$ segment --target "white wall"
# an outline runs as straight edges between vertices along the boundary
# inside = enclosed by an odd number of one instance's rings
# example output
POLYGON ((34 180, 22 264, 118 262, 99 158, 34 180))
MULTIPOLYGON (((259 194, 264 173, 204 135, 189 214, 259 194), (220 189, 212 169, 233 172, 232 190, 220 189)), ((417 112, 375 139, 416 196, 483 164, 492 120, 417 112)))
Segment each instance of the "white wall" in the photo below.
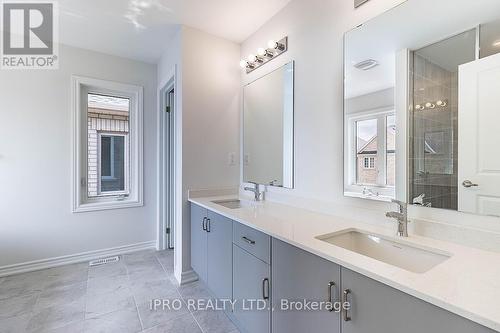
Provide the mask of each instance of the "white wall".
POLYGON ((159 83, 169 79, 173 67, 177 67, 176 76, 179 81, 176 86, 177 92, 177 111, 180 118, 179 138, 178 145, 180 157, 179 161, 178 178, 182 180, 181 197, 183 201, 178 203, 179 207, 176 224, 183 227, 176 229, 176 249, 175 272, 178 281, 184 280, 182 274, 191 271, 190 254, 190 215, 188 201, 188 190, 227 187, 237 187, 239 180, 239 164, 229 165, 228 154, 232 153, 239 157, 239 126, 240 90, 239 45, 189 27, 183 27, 174 38, 174 43, 169 43, 172 47, 166 50, 159 66, 159 83), (174 51, 174 56, 167 54, 174 51))
MULTIPOLYGON (((258 47, 263 47, 269 39, 277 40, 285 36, 289 36, 289 51, 253 72, 249 75, 242 73, 242 83, 248 83, 291 60, 295 60, 295 172, 296 189, 292 190, 271 188, 267 199, 291 203, 308 208, 315 209, 394 227, 384 216, 384 212, 392 208, 390 204, 359 199, 343 197, 343 154, 342 150, 343 134, 342 126, 343 100, 342 90, 343 78, 343 33, 364 22, 405 1, 402 0, 372 0, 355 11, 351 0, 293 0, 289 4, 242 44, 241 57, 245 58, 251 53, 255 54, 258 47)), ((411 216, 491 230, 500 230, 499 220, 491 217, 482 217, 454 212, 412 207, 411 216)))
POLYGON ((156 81, 156 66, 66 46, 60 46, 60 70, 23 70, 1 71, 0 76, 0 267, 25 262, 151 241, 156 237, 155 221, 156 201, 156 143, 155 139, 156 81), (144 86, 144 207, 83 213, 71 213, 71 106, 71 74, 144 86))

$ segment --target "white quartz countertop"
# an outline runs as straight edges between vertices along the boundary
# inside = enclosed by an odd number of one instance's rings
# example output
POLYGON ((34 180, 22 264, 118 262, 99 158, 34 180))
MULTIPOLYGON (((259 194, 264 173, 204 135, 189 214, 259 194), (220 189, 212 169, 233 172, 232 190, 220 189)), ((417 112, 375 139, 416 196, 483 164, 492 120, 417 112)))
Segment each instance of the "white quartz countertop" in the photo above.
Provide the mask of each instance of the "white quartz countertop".
POLYGON ((254 203, 249 207, 230 209, 211 202, 215 200, 236 199, 234 195, 213 197, 189 198, 191 202, 300 248, 361 274, 492 329, 500 332, 500 254, 481 250, 443 241, 412 235, 407 238, 400 238, 386 228, 379 227, 361 222, 271 202, 254 203), (420 274, 411 272, 330 244, 314 238, 318 236, 344 230, 351 228, 359 229, 393 238, 398 242, 421 247, 430 248, 449 253, 452 257, 428 271, 420 274))

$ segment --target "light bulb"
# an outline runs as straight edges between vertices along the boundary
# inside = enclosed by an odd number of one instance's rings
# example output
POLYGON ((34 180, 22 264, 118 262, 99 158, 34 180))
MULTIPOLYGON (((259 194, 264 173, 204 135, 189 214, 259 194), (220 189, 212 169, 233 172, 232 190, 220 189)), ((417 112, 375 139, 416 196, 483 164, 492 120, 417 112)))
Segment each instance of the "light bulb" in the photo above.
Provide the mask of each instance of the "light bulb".
POLYGON ((267 46, 268 44, 268 48, 272 49, 276 49, 278 47, 278 43, 277 42, 273 40, 269 40, 267 46))
POLYGON ((260 48, 257 50, 257 54, 260 56, 262 56, 266 55, 266 50, 264 48, 260 48))
POLYGON ((251 54, 248 56, 248 61, 251 63, 255 62, 257 58, 255 55, 251 54))
POLYGON ((242 59, 239 64, 240 64, 240 67, 245 68, 247 67, 247 61, 242 59))

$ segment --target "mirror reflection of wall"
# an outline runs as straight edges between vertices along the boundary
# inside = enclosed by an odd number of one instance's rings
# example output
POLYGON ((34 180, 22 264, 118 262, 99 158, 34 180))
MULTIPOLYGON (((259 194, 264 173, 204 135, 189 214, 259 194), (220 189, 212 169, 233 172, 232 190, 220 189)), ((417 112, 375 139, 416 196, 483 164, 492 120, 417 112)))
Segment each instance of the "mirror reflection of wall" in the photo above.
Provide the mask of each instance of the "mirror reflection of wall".
POLYGON ((248 182, 254 182, 267 185, 291 188, 293 187, 293 61, 280 68, 260 78, 244 87, 243 136, 243 181, 248 182))

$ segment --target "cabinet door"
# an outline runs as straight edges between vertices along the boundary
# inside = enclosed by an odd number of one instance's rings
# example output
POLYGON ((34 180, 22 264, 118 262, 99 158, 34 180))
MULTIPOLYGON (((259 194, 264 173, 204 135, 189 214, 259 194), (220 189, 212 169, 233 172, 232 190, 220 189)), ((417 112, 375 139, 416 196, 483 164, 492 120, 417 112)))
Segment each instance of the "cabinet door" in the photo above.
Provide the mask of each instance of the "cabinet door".
POLYGON ((301 301, 305 300, 319 302, 329 301, 330 294, 332 302, 339 301, 340 279, 340 266, 286 243, 272 238, 272 276, 273 280, 272 299, 274 311, 272 315, 272 333, 301 333, 305 332, 326 333, 340 333, 340 316, 338 312, 325 310, 321 311, 292 311, 281 308, 281 301, 301 301))
POLYGON ((390 287, 352 271, 342 268, 342 290, 351 290, 348 298, 352 308, 347 314, 352 320, 348 321, 342 320, 342 333, 348 333, 424 333, 442 333, 446 332, 461 333, 493 333, 495 332, 459 316, 390 287))
POLYGON ((207 233, 204 229, 204 220, 207 216, 207 210, 194 204, 191 204, 191 265, 193 269, 197 274, 200 279, 206 282, 207 276, 207 233))
POLYGON ((240 330, 245 333, 265 333, 270 332, 270 324, 269 295, 270 287, 269 283, 270 273, 270 268, 268 264, 235 245, 233 245, 233 296, 236 303, 234 312, 234 316, 238 323, 240 330), (265 305, 266 310, 257 310, 256 305, 257 299, 260 304, 265 305), (255 300, 252 307, 251 302, 255 300))
POLYGON ((208 222, 207 271, 207 285, 218 299, 232 299, 232 231, 233 221, 214 212, 208 211, 208 222))

